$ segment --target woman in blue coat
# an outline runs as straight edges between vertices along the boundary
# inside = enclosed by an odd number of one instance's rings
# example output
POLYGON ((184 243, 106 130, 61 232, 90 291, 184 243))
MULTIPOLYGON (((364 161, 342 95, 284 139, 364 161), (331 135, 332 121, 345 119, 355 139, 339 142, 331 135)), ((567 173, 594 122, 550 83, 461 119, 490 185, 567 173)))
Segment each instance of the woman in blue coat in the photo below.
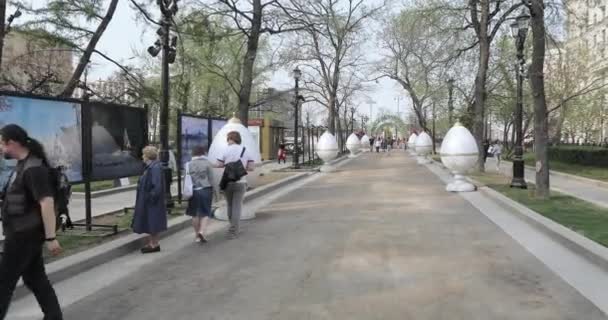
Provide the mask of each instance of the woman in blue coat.
POLYGON ((143 149, 143 160, 146 164, 146 168, 139 180, 132 226, 134 232, 138 234, 148 234, 147 244, 141 250, 142 253, 160 252, 159 237, 160 233, 167 230, 167 219, 165 189, 165 181, 162 170, 162 166, 158 160, 158 152, 156 148, 152 146, 148 146, 143 149))

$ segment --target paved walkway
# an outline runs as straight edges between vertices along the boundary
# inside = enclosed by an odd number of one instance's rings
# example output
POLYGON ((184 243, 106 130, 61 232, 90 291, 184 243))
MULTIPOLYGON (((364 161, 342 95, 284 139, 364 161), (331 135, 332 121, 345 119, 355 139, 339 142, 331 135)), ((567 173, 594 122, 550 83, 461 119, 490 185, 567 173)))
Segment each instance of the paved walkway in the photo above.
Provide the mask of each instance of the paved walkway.
MULTIPOLYGON (((608 189, 592 183, 588 183, 580 180, 572 179, 559 175, 552 174, 550 180, 551 188, 556 191, 560 192, 582 199, 600 206, 608 208, 608 189)), ((512 162, 502 162, 500 168, 500 172, 508 176, 512 176, 512 162)), ((535 183, 535 176, 536 174, 534 170, 526 168, 525 173, 525 180, 530 183, 535 183)), ((486 168, 490 171, 496 172, 496 163, 495 158, 488 158, 487 161, 486 168)))
MULTIPOLYGON (((203 247, 193 244, 172 247, 172 242, 167 240, 168 250, 146 265, 139 265, 131 273, 113 281, 89 280, 100 289, 92 294, 82 294, 66 308, 66 319, 245 319, 250 320, 265 319, 464 319, 607 319, 602 312, 459 195, 445 193, 443 184, 437 177, 403 153, 367 154, 343 166, 338 172, 322 175, 295 190, 288 190, 271 203, 260 208, 257 220, 244 224, 244 232, 238 240, 230 241, 216 235, 203 247)), ((122 267, 110 262, 106 268, 133 268, 127 260, 121 259, 122 267)), ((189 241, 192 235, 188 232, 174 237, 172 241, 189 241)), ((88 277, 102 277, 113 273, 97 270, 88 277)), ((16 306, 15 312, 23 311, 24 306, 16 306)), ((36 308, 34 301, 29 301, 29 308, 36 308)), ((68 288, 60 285, 59 294, 68 288)), ((69 288, 82 286, 80 281, 69 288)), ((143 259, 140 254, 131 259, 143 259)))

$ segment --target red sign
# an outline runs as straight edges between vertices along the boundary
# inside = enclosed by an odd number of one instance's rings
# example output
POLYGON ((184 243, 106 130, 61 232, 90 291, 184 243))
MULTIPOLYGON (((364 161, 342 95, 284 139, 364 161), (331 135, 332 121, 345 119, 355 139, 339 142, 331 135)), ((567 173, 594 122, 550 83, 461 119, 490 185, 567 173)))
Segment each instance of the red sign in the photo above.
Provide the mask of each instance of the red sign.
POLYGON ((256 126, 263 127, 264 125, 264 119, 251 119, 249 120, 248 121, 248 126, 256 126))

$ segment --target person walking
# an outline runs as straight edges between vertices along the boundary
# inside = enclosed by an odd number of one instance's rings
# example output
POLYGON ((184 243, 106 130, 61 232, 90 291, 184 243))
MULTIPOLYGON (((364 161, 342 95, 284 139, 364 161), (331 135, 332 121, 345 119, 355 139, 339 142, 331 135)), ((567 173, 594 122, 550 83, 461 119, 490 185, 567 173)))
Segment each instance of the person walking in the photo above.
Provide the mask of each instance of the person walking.
POLYGON ((286 163, 286 156, 287 154, 285 144, 280 144, 278 152, 278 163, 280 164, 282 159, 284 164, 286 163))
POLYGON ((375 137, 372 136, 369 140, 370 148, 370 152, 373 152, 374 147, 375 137))
POLYGON ((483 153, 484 151, 484 163, 487 162, 487 159, 490 152, 490 142, 487 138, 484 142, 483 146, 484 148, 483 153))
POLYGON ((44 320, 62 320, 63 316, 56 294, 46 274, 43 257, 42 247, 44 243, 53 256, 61 254, 62 249, 56 237, 57 224, 54 200, 54 193, 49 164, 43 146, 29 135, 24 129, 14 124, 10 124, 0 129, 0 151, 6 159, 14 159, 18 161, 16 167, 3 189, 2 204, 2 224, 5 237, 3 255, 0 264, 0 319, 5 319, 18 279, 22 278, 25 286, 32 291, 44 315, 44 320))
MULTIPOLYGON (((238 181, 228 183, 224 191, 227 205, 227 213, 230 223, 230 227, 227 236, 230 240, 237 238, 240 231, 239 226, 244 197, 247 187, 247 181, 245 175, 238 181)), ((217 160, 219 163, 218 168, 224 168, 226 164, 241 161, 245 169, 249 172, 254 171, 254 159, 250 152, 245 147, 241 146, 242 141, 240 133, 236 131, 228 132, 227 139, 228 146, 217 160)))
POLYGON ((162 168, 162 164, 158 160, 158 151, 156 147, 148 146, 143 149, 143 160, 146 165, 145 171, 140 178, 138 184, 135 207, 133 218, 132 226, 134 233, 141 234, 148 234, 146 245, 140 250, 144 254, 156 252, 160 252, 159 235, 162 232, 167 230, 167 217, 165 187, 165 180, 162 168))
POLYGON ((212 218, 212 208, 213 190, 212 185, 213 177, 212 166, 206 156, 206 149, 202 146, 195 146, 192 151, 192 160, 186 164, 187 173, 191 176, 193 184, 193 193, 191 198, 189 199, 186 214, 192 217, 193 226, 195 234, 195 242, 206 243, 207 241, 205 234, 209 218, 212 218))
POLYGON ((381 138, 379 137, 377 137, 375 141, 375 144, 376 152, 379 153, 380 148, 382 144, 381 138))
POLYGON ((491 150, 496 160, 496 170, 499 171, 500 171, 502 149, 502 147, 499 141, 497 139, 494 144, 491 148, 491 150))

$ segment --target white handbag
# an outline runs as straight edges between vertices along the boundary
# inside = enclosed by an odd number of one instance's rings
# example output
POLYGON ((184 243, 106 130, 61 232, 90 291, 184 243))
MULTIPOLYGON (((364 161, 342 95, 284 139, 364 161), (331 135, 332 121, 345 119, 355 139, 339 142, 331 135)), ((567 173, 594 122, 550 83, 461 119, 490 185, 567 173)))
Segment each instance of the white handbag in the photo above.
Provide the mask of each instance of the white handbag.
POLYGON ((189 162, 187 163, 186 164, 186 172, 185 174, 183 187, 182 194, 182 198, 185 200, 189 200, 193 195, 194 187, 192 178, 189 172, 189 168, 190 162, 189 162))

